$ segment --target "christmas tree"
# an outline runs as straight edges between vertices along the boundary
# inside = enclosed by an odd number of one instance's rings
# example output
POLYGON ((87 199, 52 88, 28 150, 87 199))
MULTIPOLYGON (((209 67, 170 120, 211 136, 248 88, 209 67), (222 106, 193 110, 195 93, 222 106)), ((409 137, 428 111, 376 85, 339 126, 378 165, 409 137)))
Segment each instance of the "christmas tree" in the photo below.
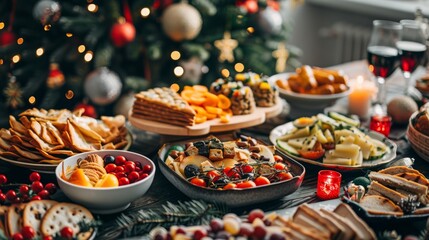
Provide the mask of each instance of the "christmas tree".
POLYGON ((286 43, 291 33, 291 27, 281 14, 282 9, 288 2, 277 0, 195 0, 184 1, 164 0, 120 0, 103 1, 91 0, 83 1, 73 0, 56 2, 52 0, 5 0, 0 2, 0 85, 0 126, 6 126, 9 114, 16 115, 25 109, 34 107, 48 109, 52 109, 84 107, 88 116, 120 114, 128 109, 133 99, 133 93, 153 86, 168 86, 174 82, 180 85, 203 84, 208 85, 217 78, 232 76, 237 72, 250 71, 266 75, 293 69, 299 65, 297 58, 300 50, 286 43))

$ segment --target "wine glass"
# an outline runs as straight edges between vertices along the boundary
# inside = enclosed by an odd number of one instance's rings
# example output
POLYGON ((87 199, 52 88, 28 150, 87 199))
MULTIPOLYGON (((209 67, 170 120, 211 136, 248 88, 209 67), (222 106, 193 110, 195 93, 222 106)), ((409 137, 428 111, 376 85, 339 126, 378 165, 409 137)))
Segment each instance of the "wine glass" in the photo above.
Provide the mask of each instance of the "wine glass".
POLYGON ((422 64, 425 57, 426 49, 427 51, 426 42, 423 26, 422 26, 421 22, 413 20, 401 20, 400 23, 403 29, 401 39, 396 44, 399 51, 400 67, 403 73, 405 80, 405 95, 412 95, 412 93, 416 91, 410 84, 411 80, 411 76, 417 67, 422 64))
POLYGON ((385 81, 397 68, 399 64, 398 54, 399 54, 396 44, 401 38, 402 30, 402 26, 400 23, 386 20, 373 20, 373 27, 367 50, 367 60, 369 65, 369 69, 377 79, 378 89, 377 98, 373 108, 374 115, 386 115, 386 98, 385 81))

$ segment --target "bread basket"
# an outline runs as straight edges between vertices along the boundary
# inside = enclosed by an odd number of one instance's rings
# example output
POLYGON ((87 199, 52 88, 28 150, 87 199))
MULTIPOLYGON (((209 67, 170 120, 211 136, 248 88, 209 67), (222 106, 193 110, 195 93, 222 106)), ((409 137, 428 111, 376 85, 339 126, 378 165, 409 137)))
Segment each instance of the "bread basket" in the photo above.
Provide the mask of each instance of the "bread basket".
POLYGON ((407 130, 406 135, 411 146, 418 155, 424 160, 429 162, 429 136, 426 135, 420 132, 414 127, 413 122, 414 118, 417 116, 418 112, 414 112, 416 113, 413 113, 409 120, 409 122, 407 130))

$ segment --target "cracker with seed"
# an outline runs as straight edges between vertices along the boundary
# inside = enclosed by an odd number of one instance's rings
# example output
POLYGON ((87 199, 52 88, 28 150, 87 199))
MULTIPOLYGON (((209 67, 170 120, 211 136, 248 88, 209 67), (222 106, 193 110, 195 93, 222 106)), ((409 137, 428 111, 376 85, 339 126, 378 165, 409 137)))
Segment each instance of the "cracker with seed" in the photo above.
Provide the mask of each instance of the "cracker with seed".
POLYGON ((48 210, 58 202, 51 200, 39 200, 37 201, 31 201, 27 203, 23 211, 23 226, 31 226, 35 231, 36 232, 36 236, 41 237, 40 225, 43 217, 48 210))
POLYGON ((82 206, 70 203, 58 203, 51 207, 46 213, 42 219, 40 227, 41 233, 45 236, 53 236, 60 232, 62 228, 67 227, 72 228, 73 232, 73 238, 82 239, 89 239, 91 236, 94 230, 92 229, 87 232, 78 233, 80 232, 79 222, 84 221, 89 222, 95 219, 89 210, 82 206))
POLYGON ((8 235, 12 237, 15 233, 19 233, 21 230, 23 225, 22 224, 22 216, 24 208, 26 204, 24 203, 20 203, 22 204, 12 204, 7 211, 5 221, 8 235))

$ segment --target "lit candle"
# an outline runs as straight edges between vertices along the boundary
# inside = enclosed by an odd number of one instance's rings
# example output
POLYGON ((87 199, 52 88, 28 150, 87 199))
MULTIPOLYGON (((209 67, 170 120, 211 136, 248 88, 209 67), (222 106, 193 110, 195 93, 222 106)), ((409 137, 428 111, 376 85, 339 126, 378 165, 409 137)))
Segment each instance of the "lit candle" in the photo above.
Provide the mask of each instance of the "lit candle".
POLYGON ((390 116, 376 115, 371 117, 370 126, 370 130, 372 130, 380 133, 388 137, 388 136, 390 132, 392 121, 390 116))
POLYGON ((367 118, 367 117, 371 103, 371 100, 376 90, 375 84, 370 81, 365 81, 362 76, 358 76, 352 85, 352 91, 349 95, 348 100, 348 106, 349 114, 355 114, 362 118, 367 118))
POLYGON ((338 198, 339 196, 341 185, 341 174, 338 172, 330 170, 322 170, 318 172, 317 188, 316 193, 317 197, 323 200, 333 199, 334 198, 338 198))

